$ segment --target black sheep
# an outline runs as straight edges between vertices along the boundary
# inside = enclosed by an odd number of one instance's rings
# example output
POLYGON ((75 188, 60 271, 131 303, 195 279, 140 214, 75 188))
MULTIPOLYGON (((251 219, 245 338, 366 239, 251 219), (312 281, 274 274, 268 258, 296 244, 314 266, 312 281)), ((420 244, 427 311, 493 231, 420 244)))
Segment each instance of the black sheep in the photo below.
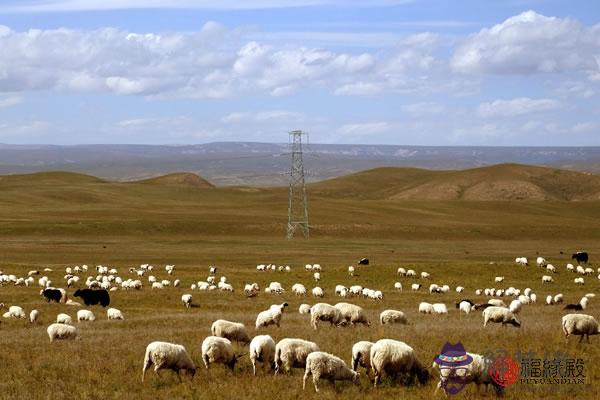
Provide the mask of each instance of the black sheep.
POLYGON ((580 304, 568 304, 562 309, 565 310, 571 310, 582 311, 583 309, 582 305, 580 304))
POLYGON ((107 307, 110 303, 110 299, 108 291, 103 289, 98 290, 84 289, 79 289, 74 292, 74 297, 80 297, 86 305, 95 305, 99 304, 103 307, 107 307))
POLYGON ((361 265, 369 265, 369 259, 367 258, 363 258, 359 260, 358 264, 361 265))
POLYGON ((59 303, 63 295, 63 293, 58 289, 50 288, 46 288, 48 289, 43 289, 40 294, 49 302, 52 301, 59 303))
POLYGON ((578 251, 572 255, 572 259, 577 261, 579 263, 588 263, 589 256, 587 252, 582 251, 578 251))

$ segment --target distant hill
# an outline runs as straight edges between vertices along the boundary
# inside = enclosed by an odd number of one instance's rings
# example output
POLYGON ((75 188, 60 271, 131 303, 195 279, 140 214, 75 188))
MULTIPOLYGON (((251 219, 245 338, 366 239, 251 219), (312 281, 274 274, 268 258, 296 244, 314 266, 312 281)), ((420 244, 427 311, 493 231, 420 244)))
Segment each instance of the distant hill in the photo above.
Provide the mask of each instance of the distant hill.
POLYGON ((134 183, 162 185, 183 186, 206 188, 211 188, 215 186, 209 182, 194 173, 180 172, 160 176, 148 179, 137 181, 134 183))
POLYGON ((549 200, 558 201, 600 200, 600 176, 588 173, 583 173, 557 169, 513 164, 502 164, 493 166, 457 171, 437 171, 409 168, 380 168, 361 172, 347 176, 311 184, 310 189, 311 193, 323 196, 342 197, 347 198, 352 197, 368 199, 410 200, 461 200, 484 201, 522 200, 545 201, 549 200))
POLYGON ((66 185, 89 184, 104 183, 105 181, 99 178, 92 176, 78 173, 59 171, 49 171, 27 174, 17 174, 0 176, 0 186, 5 185, 66 185))
MULTIPOLYGON (((111 181, 136 181, 181 171, 187 171, 201 176, 217 186, 283 186, 287 183, 290 160, 287 144, 279 143, 219 142, 206 144, 173 146, 163 145, 78 145, 68 146, 46 145, 0 145, 0 174, 28 173, 55 170, 83 173, 111 181)), ((439 170, 459 170, 506 163, 512 163, 545 166, 600 173, 600 147, 465 147, 378 145, 311 144, 305 148, 304 161, 307 182, 315 182, 380 167, 409 167, 439 170)))

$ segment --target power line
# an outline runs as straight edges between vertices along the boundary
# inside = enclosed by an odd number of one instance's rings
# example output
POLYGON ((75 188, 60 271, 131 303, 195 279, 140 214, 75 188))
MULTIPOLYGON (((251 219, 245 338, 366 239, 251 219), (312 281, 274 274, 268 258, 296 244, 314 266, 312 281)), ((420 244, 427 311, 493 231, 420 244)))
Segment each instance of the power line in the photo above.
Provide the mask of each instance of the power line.
POLYGON ((309 239, 308 205, 305 184, 305 174, 303 162, 302 136, 307 136, 307 134, 299 130, 289 132, 289 141, 291 157, 291 164, 289 178, 288 226, 287 227, 287 240, 292 239, 297 228, 300 227, 303 233, 305 239, 309 239))

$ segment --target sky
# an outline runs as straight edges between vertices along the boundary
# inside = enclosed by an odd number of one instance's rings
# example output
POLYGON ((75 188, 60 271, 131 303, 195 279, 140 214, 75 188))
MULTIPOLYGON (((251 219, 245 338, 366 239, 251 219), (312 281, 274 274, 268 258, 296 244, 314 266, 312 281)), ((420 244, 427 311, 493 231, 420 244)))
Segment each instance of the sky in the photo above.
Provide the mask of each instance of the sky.
POLYGON ((600 146, 600 2, 593 0, 484 0, 344 0, 1 0, 0 5, 0 143, 23 144, 84 144, 107 143, 154 144, 192 144, 225 141, 286 142, 291 129, 308 131, 312 143, 391 144, 399 145, 600 146))

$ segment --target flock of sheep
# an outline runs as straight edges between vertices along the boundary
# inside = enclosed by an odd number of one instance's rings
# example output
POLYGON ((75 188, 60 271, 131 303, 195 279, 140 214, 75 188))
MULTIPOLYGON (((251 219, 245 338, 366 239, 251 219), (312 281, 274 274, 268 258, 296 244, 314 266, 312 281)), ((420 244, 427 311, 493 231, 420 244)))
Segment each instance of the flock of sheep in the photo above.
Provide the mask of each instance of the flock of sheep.
MULTIPOLYGON (((430 378, 427 368, 417 357, 415 350, 406 343, 390 339, 383 339, 376 342, 357 341, 352 348, 350 368, 340 357, 321 351, 317 343, 297 338, 285 338, 276 343, 270 335, 261 334, 251 337, 243 323, 219 319, 211 325, 211 335, 204 339, 201 346, 202 360, 207 370, 211 364, 223 364, 233 370, 241 355, 235 352, 232 341, 244 346, 249 345, 249 356, 256 376, 259 363, 276 374, 290 371, 294 368, 304 368, 303 388, 311 375, 317 393, 319 380, 345 380, 360 384, 358 366, 364 367, 368 376, 372 374, 374 386, 378 385, 383 374, 402 375, 423 383, 430 378)), ((491 323, 521 327, 519 315, 523 307, 537 302, 537 296, 530 288, 500 287, 505 277, 499 276, 494 278, 494 287, 474 289, 474 294, 490 297, 486 303, 477 303, 465 298, 455 304, 461 315, 481 310, 484 327, 491 323)), ((153 265, 144 264, 137 268, 130 268, 128 272, 134 276, 126 279, 118 275, 117 269, 97 265, 95 276, 88 276, 84 284, 95 293, 123 290, 143 290, 145 279, 153 290, 162 290, 168 286, 181 287, 181 280, 157 279, 153 265)), ((335 326, 373 325, 363 307, 347 302, 330 303, 301 304, 297 312, 310 316, 310 324, 316 331, 322 322, 335 326)), ((148 368, 154 365, 154 370, 169 369, 177 372, 184 371, 193 377, 197 368, 185 348, 178 344, 155 341, 147 345, 143 363, 142 382, 148 368)), ((599 324, 593 316, 577 312, 585 309, 595 293, 588 293, 578 303, 565 305, 565 310, 577 311, 563 316, 561 326, 565 336, 578 335, 581 340, 600 333, 599 324)), ((51 342, 57 340, 82 339, 69 313, 60 313, 47 330, 51 342)), ((280 327, 289 305, 284 301, 257 313, 255 325, 256 331, 271 326, 280 327)), ((224 275, 217 280, 217 267, 210 267, 207 279, 189 284, 190 291, 212 291, 235 292, 234 288, 224 275)), ((382 291, 357 285, 350 286, 336 285, 334 296, 347 299, 358 297, 380 301, 384 298, 382 291)), ((502 391, 487 375, 486 364, 481 355, 469 353, 474 359, 465 379, 476 384, 494 385, 497 391, 502 391)), ((69 300, 65 289, 55 288, 48 276, 41 276, 37 281, 45 298, 73 306, 82 306, 77 301, 69 300)), ((0 272, 0 285, 31 286, 35 284, 34 276, 43 275, 40 271, 29 271, 27 278, 0 272)), ((380 312, 378 322, 382 325, 409 323, 406 314, 401 310, 385 309, 380 312)), ((431 279, 431 274, 423 271, 419 274, 411 269, 398 268, 396 275, 420 280, 411 284, 411 291, 420 292, 424 282, 431 279)), ((66 268, 64 279, 66 288, 77 286, 80 279, 89 269, 86 265, 66 268)), ((418 307, 419 314, 448 314, 448 306, 442 302, 421 302, 418 307)), ((264 294, 274 296, 282 296, 288 291, 278 282, 272 281, 265 287, 264 294)), ((20 306, 11 305, 3 315, 5 319, 26 318, 26 313, 20 306)), ((431 283, 429 287, 430 296, 440 296, 451 291, 450 285, 431 283)), ((322 267, 316 263, 304 266, 318 286, 321 279, 322 267)), ((260 264, 256 269, 260 272, 290 272, 292 267, 260 264)), ((244 285, 243 293, 247 298, 257 297, 261 291, 259 284, 255 282, 244 285)), ((78 322, 93 321, 97 318, 91 310, 81 309, 76 312, 78 322)), ((566 271, 582 275, 594 275, 593 269, 567 264, 566 271)), ((291 286, 291 294, 300 297, 308 296, 309 292, 301 282, 291 286)), ((107 320, 124 320, 124 314, 116 308, 107 308, 107 320)), ((539 256, 536 265, 554 275, 558 269, 539 256)), ((563 304, 563 294, 546 296, 546 305, 563 304)), ((193 294, 185 293, 181 297, 182 304, 189 309, 193 304, 193 294)), ((316 299, 322 299, 326 294, 323 288, 316 286, 309 293, 316 299)), ((38 309, 29 313, 30 322, 35 324, 39 317, 38 309)), ((543 275, 542 282, 550 286, 555 280, 551 275, 543 275)), ((517 265, 525 266, 529 264, 526 257, 518 257, 515 261, 517 265)), ((166 265, 165 272, 170 276, 175 273, 175 265, 166 265)), ((394 291, 400 292, 404 289, 400 281, 393 284, 394 291)), ((347 269, 350 277, 356 278, 356 268, 352 266, 347 269)), ((465 287, 456 286, 454 292, 465 293, 465 287)), ((439 388, 445 379, 440 376, 439 388)), ((0 302, 0 309, 6 307, 0 302)))

